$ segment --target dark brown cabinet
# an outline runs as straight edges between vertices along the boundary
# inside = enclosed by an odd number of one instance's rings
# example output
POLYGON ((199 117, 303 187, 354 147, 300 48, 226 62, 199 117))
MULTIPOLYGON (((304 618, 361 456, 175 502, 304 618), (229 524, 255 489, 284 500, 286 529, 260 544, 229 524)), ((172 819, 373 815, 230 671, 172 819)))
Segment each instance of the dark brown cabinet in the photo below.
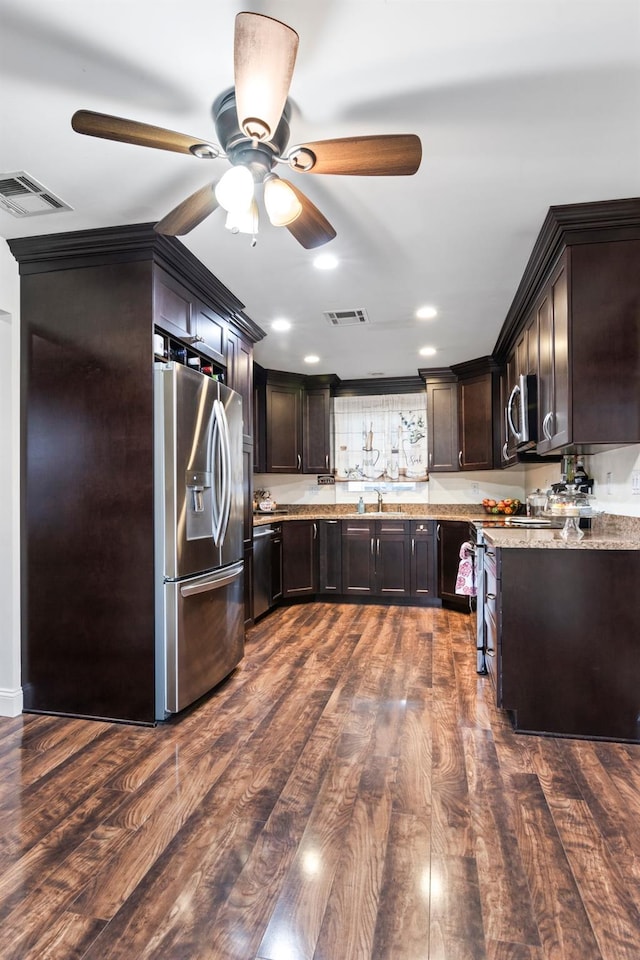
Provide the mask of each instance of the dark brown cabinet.
POLYGON ((227 369, 227 384, 241 395, 243 403, 243 432, 246 438, 254 438, 253 410, 254 405, 253 372, 253 345, 251 341, 230 329, 227 329, 225 350, 227 369))
POLYGON ((315 594, 318 590, 318 550, 317 545, 318 521, 302 520, 285 521, 282 528, 282 558, 283 598, 289 599, 308 594, 315 594))
POLYGON ((460 559, 460 549, 463 543, 470 541, 470 533, 468 521, 444 520, 439 522, 436 529, 438 553, 438 595, 444 604, 462 610, 470 610, 469 597, 456 594, 455 587, 460 559))
POLYGON ((342 550, 342 592, 346 595, 365 595, 395 597, 409 596, 411 589, 411 547, 408 522, 403 520, 358 520, 343 521, 342 550))
MULTIPOLYGON (((187 344, 194 335, 198 306, 210 298, 210 308, 253 342, 264 335, 242 312, 242 305, 174 238, 160 237, 149 224, 17 239, 9 242, 21 273, 21 368, 24 431, 22 465, 24 484, 22 650, 24 704, 26 710, 152 723, 155 716, 154 499, 153 482, 153 331, 159 329, 187 344)), ((251 537, 251 519, 245 515, 245 537, 251 537)), ((203 342, 202 353, 212 349, 203 342)))
POLYGON ((437 565, 435 529, 436 525, 434 521, 410 521, 411 554, 410 563, 411 586, 410 591, 412 597, 421 598, 434 598, 437 593, 437 565))
POLYGON ((329 386, 317 387, 312 387, 306 384, 303 395, 303 424, 302 431, 303 441, 302 468, 304 473, 325 474, 331 470, 330 398, 330 390, 329 386))
POLYGON ((256 471, 271 473, 308 473, 323 474, 331 471, 331 438, 330 429, 331 397, 331 384, 337 377, 312 377, 256 368, 255 413, 258 446, 256 458, 256 471))
POLYGON ((319 580, 318 585, 319 593, 340 595, 342 591, 342 521, 335 519, 323 519, 318 521, 319 580))
POLYGON ((640 741, 640 724, 638 720, 638 690, 640 686, 640 660, 637 641, 637 605, 629 601, 640 576, 640 551, 571 549, 557 550, 512 548, 497 550, 497 660, 499 704, 511 712, 517 730, 568 736, 640 741))
POLYGON ((640 342, 640 202, 639 198, 550 207, 497 342, 494 355, 501 359, 509 356, 533 314, 538 327, 532 327, 529 342, 529 363, 531 367, 531 347, 537 333, 539 439, 537 451, 543 455, 575 450, 594 453, 601 447, 640 443, 640 367, 637 350, 629 347, 640 342))
POLYGON ((427 417, 428 467, 430 472, 450 472, 459 470, 458 415, 458 392, 457 379, 449 370, 449 375, 436 378, 432 375, 426 380, 427 402, 427 417))
POLYGON ((266 473, 296 473, 302 471, 302 413, 303 391, 300 383, 279 382, 269 378, 266 385, 266 473))
POLYGON ((493 378, 491 371, 461 379, 458 385, 459 455, 459 469, 464 470, 485 470, 493 468, 493 414, 492 410, 493 378))

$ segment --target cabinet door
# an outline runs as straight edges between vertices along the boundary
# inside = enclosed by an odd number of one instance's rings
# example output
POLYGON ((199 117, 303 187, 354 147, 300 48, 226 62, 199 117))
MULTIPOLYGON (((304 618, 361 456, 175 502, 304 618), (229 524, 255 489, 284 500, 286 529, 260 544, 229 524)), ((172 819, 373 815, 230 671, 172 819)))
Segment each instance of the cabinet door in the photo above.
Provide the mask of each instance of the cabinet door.
POLYGON ((492 429, 492 373, 486 373, 460 381, 458 388, 459 440, 460 440, 459 465, 462 470, 484 470, 493 468, 492 429))
POLYGON ((296 473, 302 470, 301 441, 302 413, 302 389, 297 385, 279 385, 266 383, 266 472, 279 473, 296 473))
POLYGON ((450 472, 459 470, 458 454, 459 450, 458 436, 457 385, 456 381, 427 381, 428 456, 430 472, 450 472))
POLYGON ((440 521, 437 526, 438 556, 438 596, 448 605, 463 610, 469 610, 469 597, 455 594, 455 587, 460 559, 460 548, 463 543, 470 540, 469 524, 465 521, 447 521, 440 521))
POLYGON ((375 591, 375 525, 373 521, 366 521, 351 520, 342 522, 342 593, 346 595, 372 595, 375 591))
POLYGON ((435 597, 437 591, 435 521, 411 521, 411 596, 418 598, 435 597))
POLYGON ((538 388, 539 434, 538 452, 545 453, 567 444, 571 441, 569 419, 569 369, 568 346, 568 295, 566 269, 563 262, 555 272, 540 298, 537 309, 538 333, 538 388))
POLYGON ((288 598, 317 592, 317 522, 309 520, 294 520, 283 523, 283 557, 282 561, 283 579, 283 596, 288 598))
POLYGON ((305 389, 303 396, 303 473, 328 473, 331 468, 330 457, 330 392, 328 388, 305 389))
POLYGON ((275 605, 283 596, 283 525, 279 524, 273 528, 273 532, 270 544, 271 546, 271 581, 270 606, 275 605))
POLYGON ((192 332, 192 300, 188 291, 170 277, 157 269, 154 272, 153 295, 153 312, 155 324, 167 332, 178 337, 189 337, 192 332))
POLYGON ((203 346, 203 352, 212 357, 216 362, 222 366, 226 365, 225 347, 226 331, 226 322, 214 310, 201 302, 197 302, 194 306, 194 318, 195 334, 203 346))
POLYGON ((319 538, 319 592, 340 594, 342 590, 342 547, 341 520, 320 520, 318 524, 319 538))
POLYGON ((227 381, 229 386, 241 395, 243 402, 243 432, 245 437, 252 438, 254 433, 253 420, 254 395, 253 388, 253 349, 252 344, 230 329, 227 333, 226 346, 227 381))
MULTIPOLYGON (((409 596, 411 588, 411 578, 410 574, 411 558, 411 541, 406 529, 395 531, 385 531, 383 527, 384 521, 377 522, 375 554, 376 586, 376 595, 390 597, 409 596)), ((403 529, 407 525, 402 523, 403 529)))

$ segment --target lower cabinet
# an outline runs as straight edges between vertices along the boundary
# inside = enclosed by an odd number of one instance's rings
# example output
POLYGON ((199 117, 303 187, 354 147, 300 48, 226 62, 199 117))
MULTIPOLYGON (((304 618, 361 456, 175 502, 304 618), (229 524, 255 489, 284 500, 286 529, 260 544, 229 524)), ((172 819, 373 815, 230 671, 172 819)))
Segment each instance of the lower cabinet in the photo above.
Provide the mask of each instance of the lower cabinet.
POLYGON ((279 532, 268 537, 263 526, 256 528, 254 539, 254 619, 269 609, 280 599, 290 600, 302 596, 366 597, 411 600, 437 600, 437 553, 434 521, 394 519, 356 519, 288 520, 272 526, 279 532))
POLYGON ((410 596, 411 588, 410 564, 411 560, 411 546, 408 521, 376 520, 350 520, 343 521, 342 544, 342 595, 366 595, 400 597, 410 596))
POLYGON ((573 737, 601 738, 640 742, 640 721, 638 715, 638 691, 640 687, 640 657, 638 651, 637 604, 632 600, 640 577, 640 551, 629 550, 497 548, 496 656, 498 703, 512 713, 515 730, 573 737))
POLYGON ((319 577, 318 588, 320 593, 341 595, 342 589, 342 522, 338 520, 318 520, 318 547, 319 561, 318 565, 319 577))
POLYGON ((410 591, 412 597, 421 598, 434 598, 437 594, 437 561, 435 529, 436 525, 434 521, 410 521, 411 558, 410 563, 411 587, 410 591))
POLYGON ((282 562, 283 598, 292 598, 307 594, 315 594, 318 590, 318 521, 310 520, 293 520, 282 523, 282 539, 283 557, 282 562))
POLYGON ((460 559, 460 549, 463 543, 470 540, 469 522, 465 521, 444 520, 437 523, 438 570, 438 595, 445 605, 462 610, 469 610, 469 597, 456 594, 455 587, 460 559))

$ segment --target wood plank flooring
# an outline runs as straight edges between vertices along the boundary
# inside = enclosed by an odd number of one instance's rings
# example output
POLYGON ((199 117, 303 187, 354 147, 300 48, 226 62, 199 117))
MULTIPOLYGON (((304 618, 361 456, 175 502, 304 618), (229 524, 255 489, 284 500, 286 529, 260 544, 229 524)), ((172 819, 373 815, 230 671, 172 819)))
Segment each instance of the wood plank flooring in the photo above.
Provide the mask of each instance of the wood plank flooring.
POLYGON ((282 608, 248 631, 246 660, 215 693, 178 719, 154 728, 30 715, 0 722, 0 957, 4 960, 639 960, 640 954, 640 746, 516 735, 493 703, 490 681, 475 674, 474 618, 447 610, 315 603, 282 608))

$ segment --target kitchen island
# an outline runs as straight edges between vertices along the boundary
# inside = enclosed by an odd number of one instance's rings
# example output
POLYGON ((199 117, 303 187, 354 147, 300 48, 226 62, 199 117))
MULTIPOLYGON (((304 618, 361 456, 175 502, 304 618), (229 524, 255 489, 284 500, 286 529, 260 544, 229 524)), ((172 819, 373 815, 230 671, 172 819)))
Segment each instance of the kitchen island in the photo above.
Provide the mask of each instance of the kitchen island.
POLYGON ((522 732, 640 742, 640 608, 636 593, 640 579, 640 539, 637 520, 624 523, 597 520, 581 541, 563 541, 558 530, 489 529, 483 532, 488 553, 495 556, 495 579, 487 590, 488 618, 495 621, 495 639, 488 658, 498 705, 510 712, 515 729, 522 732))

